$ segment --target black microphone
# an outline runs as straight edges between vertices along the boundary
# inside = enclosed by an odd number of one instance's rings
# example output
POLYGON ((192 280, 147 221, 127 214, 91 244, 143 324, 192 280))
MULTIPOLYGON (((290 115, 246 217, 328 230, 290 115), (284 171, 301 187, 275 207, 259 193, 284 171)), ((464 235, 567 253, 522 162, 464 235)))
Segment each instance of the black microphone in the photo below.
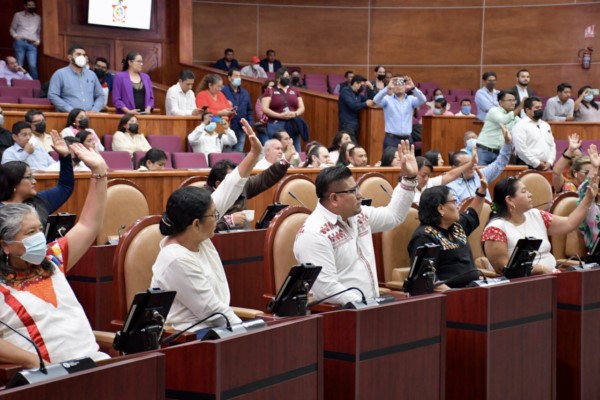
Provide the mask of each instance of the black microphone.
POLYGON ((288 191, 288 194, 294 199, 300 203, 303 207, 308 208, 295 194, 291 191, 288 191))
POLYGON ((38 347, 33 340, 27 337, 10 326, 4 322, 0 320, 0 324, 4 325, 7 328, 23 338, 31 344, 34 348, 38 356, 39 360, 40 368, 39 366, 39 371, 47 375, 47 370, 42 356, 40 351, 38 347))
POLYGON ((383 185, 384 184, 380 184, 381 189, 391 198, 392 197, 391 195, 383 185))
MULTIPOLYGON (((483 272, 476 268, 474 268, 452 277, 446 280, 442 281, 438 281, 434 283, 434 287, 438 287, 444 284, 450 283, 464 276, 473 272, 476 272, 482 276, 485 283, 485 284, 489 284, 487 278, 483 272)), ((478 281, 474 281, 472 282, 476 282, 478 281)))
POLYGON ((350 287, 348 288, 317 301, 311 302, 306 305, 306 308, 308 308, 322 303, 327 300, 331 298, 339 295, 351 290, 355 290, 359 291, 362 297, 361 301, 359 301, 365 305, 367 305, 367 301, 363 291, 360 289, 356 287, 350 287))
POLYGON ((468 184, 468 182, 464 175, 464 173, 461 173, 461 176, 462 178, 465 182, 466 187, 468 192, 469 192, 469 197, 473 197, 473 194, 472 194, 468 184))
POLYGON ((229 320, 222 312, 216 312, 211 314, 205 318, 191 325, 185 329, 175 334, 161 340, 159 344, 167 344, 177 339, 184 333, 196 326, 217 315, 221 316, 225 319, 226 323, 226 329, 232 332, 232 328, 229 320))

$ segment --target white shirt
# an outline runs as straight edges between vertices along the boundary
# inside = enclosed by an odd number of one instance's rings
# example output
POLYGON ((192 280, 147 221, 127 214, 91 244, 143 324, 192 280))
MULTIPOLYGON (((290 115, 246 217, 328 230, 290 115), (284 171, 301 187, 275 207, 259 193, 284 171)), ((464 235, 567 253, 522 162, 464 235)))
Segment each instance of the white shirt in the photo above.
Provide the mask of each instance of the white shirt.
POLYGON ((259 78, 266 78, 268 77, 266 73, 263 68, 259 65, 248 65, 244 67, 240 70, 241 75, 250 77, 259 78))
MULTIPOLYGON (((178 244, 165 245, 163 240, 160 245, 161 250, 152 268, 153 275, 150 287, 156 287, 166 290, 176 290, 177 294, 174 302, 167 317, 166 323, 179 330, 184 329, 215 312, 223 312, 232 324, 241 322, 229 306, 230 300, 230 293, 224 269, 218 253, 209 238, 200 243, 197 253, 193 252, 178 244)), ((237 169, 229 174, 211 195, 218 212, 222 215, 232 206, 242 192, 248 178, 241 178, 237 169)), ((217 316, 195 327, 196 330, 208 327, 225 325, 222 317, 217 316)))
MULTIPOLYGON (((403 222, 413 201, 415 184, 403 181, 396 186, 389 204, 384 207, 374 207, 362 206, 359 214, 348 219, 348 223, 344 222, 340 216, 333 213, 319 203, 297 234, 294 245, 294 254, 299 263, 310 263, 323 267, 312 289, 316 301, 350 287, 359 287, 368 299, 376 298, 379 293, 372 233, 387 231, 403 222)), ((342 304, 361 299, 361 295, 356 291, 348 291, 327 301, 342 304)))
POLYGON ((50 134, 44 133, 40 139, 36 134, 32 134, 31 138, 30 138, 29 142, 35 146, 37 146, 43 150, 47 152, 51 152, 51 151, 55 150, 52 148, 53 142, 52 138, 50 134))
POLYGON ((261 170, 268 169, 272 164, 267 159, 263 157, 262 159, 258 161, 254 168, 254 169, 259 170, 259 169, 261 170))
POLYGON ((208 154, 213 153, 221 153, 224 146, 234 146, 237 142, 237 138, 234 131, 231 129, 227 129, 223 135, 219 135, 215 130, 211 133, 206 132, 204 123, 202 123, 191 132, 188 136, 188 140, 193 149, 193 152, 203 152, 208 158, 208 154))
MULTIPOLYGON (((95 131, 91 128, 87 128, 86 131, 90 132, 92 135, 94 140, 95 150, 98 152, 105 151, 105 149, 101 142, 100 138, 98 136, 95 131)), ((70 136, 75 136, 78 132, 77 128, 71 127, 65 127, 60 133, 63 138, 70 136)))
POLYGON ((528 165, 537 168, 541 161, 545 161, 552 165, 554 163, 556 155, 556 145, 552 134, 550 125, 546 122, 542 120, 534 121, 526 116, 515 124, 511 132, 514 146, 518 157, 528 165))
MULTIPOLYGON (((442 185, 442 175, 437 175, 439 176, 432 177, 429 179, 424 189, 424 190, 433 187, 442 185)), ((419 204, 422 191, 417 188, 419 187, 415 187, 415 195, 412 203, 419 204)))
POLYGON ((115 151, 127 151, 131 155, 137 151, 142 151, 146 152, 151 149, 151 145, 148 142, 144 134, 140 133, 136 134, 132 134, 125 132, 118 131, 113 135, 112 150, 115 151))
POLYGON ((179 83, 177 83, 169 88, 166 95, 166 115, 187 116, 191 116, 194 109, 196 109, 195 96, 192 90, 188 90, 185 94, 183 91, 179 83))

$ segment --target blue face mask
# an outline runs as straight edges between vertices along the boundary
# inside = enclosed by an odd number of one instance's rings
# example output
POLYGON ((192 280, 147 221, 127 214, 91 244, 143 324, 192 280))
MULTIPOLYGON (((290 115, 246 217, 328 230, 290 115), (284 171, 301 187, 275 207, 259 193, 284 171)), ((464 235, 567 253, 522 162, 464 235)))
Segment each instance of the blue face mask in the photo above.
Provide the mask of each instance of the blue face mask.
POLYGON ((461 109, 461 113, 465 115, 469 115, 471 112, 471 106, 462 106, 461 109))
POLYGON ((589 94, 585 96, 584 97, 584 101, 589 102, 593 101, 594 100, 594 96, 593 94, 589 94))
POLYGON ((205 126, 205 130, 208 132, 211 132, 215 130, 216 128, 216 123, 214 122, 212 122, 205 126))
POLYGON ((434 110, 434 114, 436 115, 440 115, 442 114, 442 110, 440 109, 435 108, 434 110))
POLYGON ((232 82, 232 85, 238 87, 240 86, 242 81, 240 77, 236 77, 238 78, 234 78, 232 82))
POLYGON ((44 259, 46 255, 47 248, 46 247, 46 238, 43 232, 39 232, 35 234, 26 238, 21 241, 25 248, 25 253, 19 257, 23 260, 27 262, 32 264, 37 265, 41 264, 44 259))

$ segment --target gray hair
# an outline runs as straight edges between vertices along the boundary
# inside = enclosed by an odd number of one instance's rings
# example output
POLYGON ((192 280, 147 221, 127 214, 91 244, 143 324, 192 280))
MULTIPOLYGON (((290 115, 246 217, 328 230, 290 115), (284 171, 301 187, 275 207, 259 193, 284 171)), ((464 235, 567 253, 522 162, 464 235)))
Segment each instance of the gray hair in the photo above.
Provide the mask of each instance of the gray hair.
POLYGON ((263 150, 263 154, 266 154, 267 150, 274 146, 278 141, 279 143, 281 142, 277 139, 270 139, 265 142, 263 150))
POLYGON ((0 240, 10 241, 14 240, 21 228, 23 220, 25 216, 34 213, 39 219, 39 216, 35 208, 28 204, 8 204, 0 207, 0 240))

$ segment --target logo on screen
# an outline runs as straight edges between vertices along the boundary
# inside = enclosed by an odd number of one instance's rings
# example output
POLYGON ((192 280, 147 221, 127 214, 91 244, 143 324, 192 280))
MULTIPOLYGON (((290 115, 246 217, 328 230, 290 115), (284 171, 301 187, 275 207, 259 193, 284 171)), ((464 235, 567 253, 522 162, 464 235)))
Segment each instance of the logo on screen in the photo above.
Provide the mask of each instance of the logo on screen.
POLYGON ((127 6, 123 6, 123 0, 119 0, 117 4, 112 5, 113 11, 113 22, 118 22, 125 23, 126 13, 127 6))

